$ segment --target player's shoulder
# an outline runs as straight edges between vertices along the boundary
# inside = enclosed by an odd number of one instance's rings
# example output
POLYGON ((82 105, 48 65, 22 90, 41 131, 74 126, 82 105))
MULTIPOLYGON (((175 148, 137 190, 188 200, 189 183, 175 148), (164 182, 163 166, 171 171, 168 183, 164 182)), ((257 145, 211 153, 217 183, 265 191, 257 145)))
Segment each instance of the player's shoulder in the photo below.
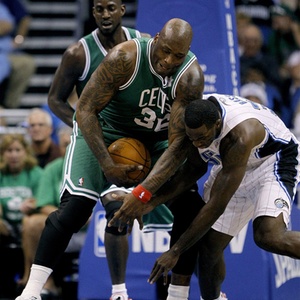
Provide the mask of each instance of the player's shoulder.
POLYGON ((192 91, 191 86, 198 87, 202 92, 204 88, 204 74, 199 64, 197 59, 195 57, 191 57, 190 59, 185 61, 185 63, 182 67, 182 71, 181 69, 180 74, 179 86, 183 85, 184 86, 188 85, 192 91))
POLYGON ((84 49, 83 45, 81 41, 78 41, 74 43, 68 46, 68 47, 65 51, 66 54, 72 56, 76 56, 85 54, 84 53, 84 49))
POLYGON ((78 42, 72 44, 68 46, 68 48, 64 51, 63 55, 62 60, 64 63, 69 63, 73 64, 74 63, 78 63, 85 60, 85 52, 82 44, 79 40, 78 42))
POLYGON ((135 57, 137 52, 137 48, 136 39, 132 39, 121 43, 112 48, 109 52, 107 56, 108 57, 112 58, 116 57, 120 55, 125 55, 128 57, 135 57))

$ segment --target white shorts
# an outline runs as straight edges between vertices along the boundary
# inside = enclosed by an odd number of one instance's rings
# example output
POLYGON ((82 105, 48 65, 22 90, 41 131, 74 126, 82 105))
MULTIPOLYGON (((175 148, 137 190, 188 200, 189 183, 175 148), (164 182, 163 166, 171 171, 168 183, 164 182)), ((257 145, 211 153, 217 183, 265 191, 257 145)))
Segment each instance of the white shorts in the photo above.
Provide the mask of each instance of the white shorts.
MULTIPOLYGON (((235 237, 239 232, 251 219, 253 220, 260 216, 265 216, 276 217, 282 213, 285 224, 288 228, 290 218, 292 202, 291 196, 284 184, 276 176, 274 170, 274 158, 273 156, 263 162, 258 168, 247 171, 238 189, 229 202, 224 212, 214 224, 212 227, 215 230, 235 237)), ((204 201, 208 202, 212 185, 221 166, 214 166, 208 179, 204 185, 204 201)), ((297 181, 292 189, 295 195, 298 182, 297 181)))

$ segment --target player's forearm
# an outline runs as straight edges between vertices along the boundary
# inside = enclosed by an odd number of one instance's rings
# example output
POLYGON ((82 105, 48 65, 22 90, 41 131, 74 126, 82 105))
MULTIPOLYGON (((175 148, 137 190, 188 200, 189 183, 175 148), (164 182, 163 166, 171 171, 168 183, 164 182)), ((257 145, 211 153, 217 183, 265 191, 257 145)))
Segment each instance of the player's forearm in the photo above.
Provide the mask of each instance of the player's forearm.
POLYGON ((100 125, 96 114, 84 111, 84 110, 77 109, 76 115, 76 119, 79 127, 86 142, 100 164, 104 172, 114 166, 114 162, 108 152, 104 139, 102 129, 100 125))
POLYGON ((180 237, 176 243, 172 246, 170 250, 176 254, 180 255, 186 251, 201 239, 207 232, 215 222, 221 214, 219 210, 213 207, 206 204, 200 211, 192 223, 189 227, 180 237))
POLYGON ((142 186, 153 194, 157 192, 160 187, 166 182, 167 182, 169 178, 173 176, 177 170, 183 163, 186 159, 188 150, 187 148, 180 148, 179 144, 174 143, 168 147, 168 148, 162 155, 157 162, 149 174, 146 178, 141 184, 142 186))
POLYGON ((70 105, 68 102, 65 102, 61 100, 58 100, 49 98, 48 104, 52 112, 61 120, 67 125, 71 127, 73 127, 73 116, 75 111, 70 105))
POLYGON ((202 166, 193 164, 190 160, 187 160, 178 170, 172 178, 162 186, 154 196, 151 201, 151 205, 155 207, 170 200, 175 198, 185 191, 192 187, 197 181, 201 177, 206 173, 207 169, 207 164, 203 162, 202 166))

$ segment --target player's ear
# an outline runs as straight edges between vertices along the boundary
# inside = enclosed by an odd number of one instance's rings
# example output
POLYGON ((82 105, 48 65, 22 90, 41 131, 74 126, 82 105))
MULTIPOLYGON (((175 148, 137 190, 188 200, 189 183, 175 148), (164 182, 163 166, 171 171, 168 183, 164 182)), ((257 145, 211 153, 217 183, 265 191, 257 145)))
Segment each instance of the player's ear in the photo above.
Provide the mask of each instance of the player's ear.
POLYGON ((156 43, 159 37, 159 33, 156 33, 155 37, 154 38, 154 43, 156 43))
POLYGON ((126 11, 126 7, 123 3, 121 6, 121 13, 122 17, 125 15, 126 11))

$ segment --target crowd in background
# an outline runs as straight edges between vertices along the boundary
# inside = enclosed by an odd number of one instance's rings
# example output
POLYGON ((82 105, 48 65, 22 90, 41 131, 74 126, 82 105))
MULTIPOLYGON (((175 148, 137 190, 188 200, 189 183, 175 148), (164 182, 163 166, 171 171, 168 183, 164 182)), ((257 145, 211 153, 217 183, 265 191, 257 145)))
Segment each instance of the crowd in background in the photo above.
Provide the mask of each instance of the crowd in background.
POLYGON ((282 119, 288 127, 292 129, 299 136, 299 126, 296 126, 298 115, 300 99, 300 1, 249 1, 237 0, 236 5, 237 35, 239 47, 240 63, 241 95, 246 97, 253 96, 258 96, 263 104, 273 109, 282 119))
MULTIPOLYGON (((300 0, 259 0, 255 1, 245 0, 235 0, 237 34, 240 59, 240 80, 241 84, 240 95, 262 104, 274 110, 282 119, 287 126, 292 129, 296 136, 300 137, 300 0)), ((47 164, 59 158, 59 168, 62 168, 61 159, 64 153, 59 144, 60 140, 58 132, 66 127, 52 115, 46 103, 42 108, 34 108, 30 115, 24 122, 28 130, 25 138, 19 135, 9 134, 0 138, 0 258, 3 262, 0 269, 0 297, 9 297, 9 291, 14 290, 11 286, 13 281, 16 289, 21 283, 24 271, 24 263, 22 259, 22 224, 24 216, 28 217, 41 209, 39 202, 42 197, 38 187, 46 171, 47 164), (11 270, 11 281, 7 281, 8 277, 2 266, 7 257, 12 258, 12 252, 16 257, 14 266, 11 270), (22 181, 24 190, 14 189, 22 181), (17 248, 15 252, 10 251, 17 248)), ((22 50, 22 45, 29 31, 31 16, 21 0, 0 0, 0 106, 6 109, 15 108, 22 108, 21 97, 25 93, 31 77, 36 69, 34 57, 22 50)), ((86 22, 86 33, 90 32, 90 22, 86 22)), ((5 126, 5 119, 0 118, 0 126, 5 126)))

